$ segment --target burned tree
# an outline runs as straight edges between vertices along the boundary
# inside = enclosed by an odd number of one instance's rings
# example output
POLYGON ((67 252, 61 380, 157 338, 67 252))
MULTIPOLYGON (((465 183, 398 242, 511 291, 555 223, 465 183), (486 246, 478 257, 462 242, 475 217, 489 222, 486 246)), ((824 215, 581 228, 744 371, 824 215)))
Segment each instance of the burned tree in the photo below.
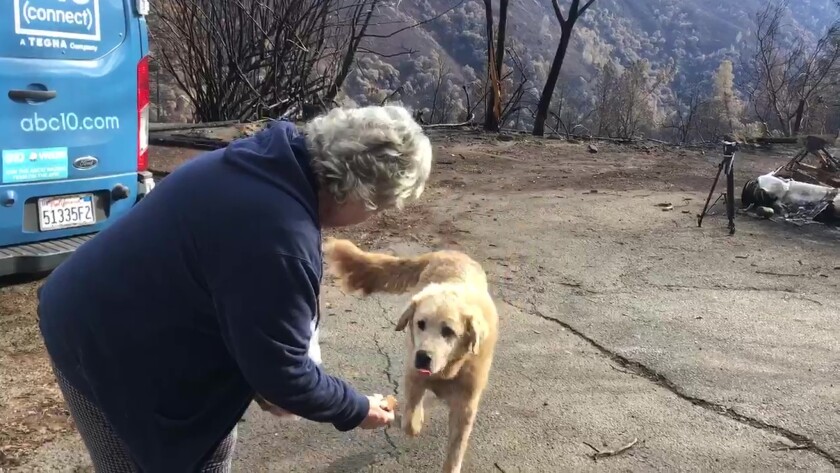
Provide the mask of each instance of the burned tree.
POLYGON ((648 62, 643 59, 632 62, 620 73, 615 65, 608 63, 599 70, 596 86, 594 117, 597 135, 630 140, 638 138, 639 135, 655 127, 656 121, 654 104, 657 92, 664 83, 668 83, 673 72, 672 65, 656 71, 652 71, 648 62))
POLYGON ((797 135, 807 123, 810 110, 816 100, 820 98, 840 65, 840 25, 836 22, 812 46, 800 38, 794 38, 790 43, 785 43, 784 23, 788 2, 786 0, 776 3, 770 3, 756 14, 755 50, 747 65, 749 75, 746 87, 753 111, 760 120, 766 123, 774 123, 787 136, 797 135))
POLYGON ((252 119, 266 115, 280 115, 295 106, 315 102, 315 98, 329 86, 327 76, 314 73, 321 63, 329 63, 336 51, 326 51, 326 43, 334 30, 328 20, 335 9, 335 2, 324 0, 261 3, 253 0, 222 2, 215 0, 167 0, 153 3, 154 22, 152 31, 157 58, 189 98, 195 110, 195 118, 200 121, 219 121, 231 119, 252 119))
POLYGON ((534 123, 533 134, 537 136, 544 136, 545 122, 548 116, 551 101, 570 42, 575 24, 578 20, 596 0, 587 0, 582 7, 580 0, 572 0, 568 15, 564 15, 557 0, 552 0, 552 4, 561 29, 561 37, 544 87, 538 105, 534 123))
POLYGON ((576 134, 580 133, 589 134, 590 130, 584 125, 596 111, 591 108, 584 113, 580 102, 573 99, 577 95, 572 93, 572 89, 568 83, 563 83, 558 87, 556 97, 553 101, 555 105, 555 111, 550 112, 551 116, 555 119, 554 131, 561 133, 569 140, 573 139, 576 134))
POLYGON ((448 82, 451 78, 452 74, 450 68, 446 62, 445 58, 440 55, 435 53, 432 58, 433 64, 432 71, 429 72, 431 82, 429 87, 431 94, 431 102, 429 108, 429 115, 427 123, 432 124, 437 124, 444 123, 450 120, 454 104, 453 91, 447 88, 448 82))
POLYGON ((493 88, 492 81, 483 75, 473 75, 462 88, 466 103, 465 120, 469 120, 483 105, 486 116, 489 107, 493 107, 493 122, 496 128, 484 126, 488 131, 498 131, 501 125, 508 122, 523 111, 522 101, 530 89, 531 79, 533 75, 533 71, 522 57, 516 45, 506 47, 506 61, 499 72, 498 89, 493 88), (491 106, 489 97, 497 92, 500 100, 491 106))
POLYGON ((487 65, 489 88, 485 110, 485 116, 484 129, 490 131, 498 131, 502 120, 502 75, 504 60, 508 4, 509 0, 500 0, 500 8, 497 41, 494 47, 493 9, 491 0, 484 0, 485 7, 487 54, 487 65))
POLYGON ((617 95, 614 103, 616 107, 613 111, 617 119, 615 136, 624 139, 635 139, 640 132, 652 127, 654 119, 650 101, 654 92, 665 78, 661 72, 657 78, 651 79, 649 63, 645 60, 637 60, 624 70, 617 83, 617 95))
POLYGON ((502 93, 501 95, 506 99, 502 105, 499 120, 499 125, 506 123, 512 118, 514 114, 518 114, 522 109, 521 102, 528 89, 527 85, 530 81, 529 74, 525 63, 516 49, 512 47, 507 49, 510 65, 505 72, 501 67, 499 71, 502 93))
POLYGON ((698 132, 702 126, 704 121, 703 112, 707 107, 708 101, 704 96, 699 85, 696 85, 685 90, 675 93, 672 104, 673 112, 668 121, 665 123, 664 128, 672 131, 674 135, 674 140, 676 144, 683 145, 691 141, 691 135, 698 132))
POLYGON ((742 106, 736 95, 734 85, 734 75, 732 62, 728 60, 723 60, 714 75, 714 85, 710 112, 717 121, 728 134, 733 134, 741 127, 740 118, 742 106))
POLYGON ((612 112, 617 106, 616 102, 617 98, 617 86, 621 76, 616 67, 612 62, 608 62, 598 69, 597 74, 595 94, 595 106, 594 113, 596 121, 596 136, 613 136, 616 129, 614 116, 611 116, 612 112))
POLYGON ((361 43, 369 27, 376 8, 380 0, 372 0, 369 2, 360 2, 345 9, 340 10, 339 14, 348 13, 347 18, 343 20, 349 30, 348 34, 339 36, 337 35, 335 39, 339 41, 349 40, 346 48, 342 56, 341 62, 336 72, 335 80, 332 81, 325 95, 325 100, 330 101, 334 100, 350 72, 353 65, 356 53, 359 49, 361 43))
POLYGON ((300 114, 303 109, 332 107, 359 54, 380 54, 364 46, 367 38, 387 38, 434 20, 458 6, 464 1, 434 17, 387 32, 370 32, 383 0, 234 0, 162 0, 154 3, 150 24, 156 58, 189 98, 197 121, 247 120, 300 114))

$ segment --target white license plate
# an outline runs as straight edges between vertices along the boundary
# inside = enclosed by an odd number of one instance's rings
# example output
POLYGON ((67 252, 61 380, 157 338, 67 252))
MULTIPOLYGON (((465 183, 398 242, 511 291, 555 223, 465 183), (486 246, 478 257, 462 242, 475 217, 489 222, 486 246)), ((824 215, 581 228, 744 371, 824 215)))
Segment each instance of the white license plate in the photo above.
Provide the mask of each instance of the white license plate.
POLYGON ((47 231, 91 225, 96 223, 92 194, 82 194, 66 196, 42 198, 38 200, 38 210, 40 229, 42 231, 47 231))

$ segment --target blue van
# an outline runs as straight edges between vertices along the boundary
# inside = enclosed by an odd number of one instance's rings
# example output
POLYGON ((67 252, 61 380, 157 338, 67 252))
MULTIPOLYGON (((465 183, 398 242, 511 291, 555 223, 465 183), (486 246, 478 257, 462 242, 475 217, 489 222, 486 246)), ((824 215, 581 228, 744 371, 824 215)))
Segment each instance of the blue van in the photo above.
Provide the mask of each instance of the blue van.
POLYGON ((0 276, 45 272, 54 269, 80 245, 121 216, 155 186, 148 170, 148 125, 150 105, 147 26, 148 0, 3 0, 0 15, 0 217, 0 276))

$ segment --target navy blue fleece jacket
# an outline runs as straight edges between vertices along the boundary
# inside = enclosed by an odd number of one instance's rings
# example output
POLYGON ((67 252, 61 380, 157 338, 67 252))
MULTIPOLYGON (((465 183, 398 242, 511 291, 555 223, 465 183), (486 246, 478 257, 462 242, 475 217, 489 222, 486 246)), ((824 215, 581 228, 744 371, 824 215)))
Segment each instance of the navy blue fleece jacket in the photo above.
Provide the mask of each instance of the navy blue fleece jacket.
POLYGON ((144 472, 194 472, 238 421, 257 392, 274 404, 310 420, 331 423, 342 432, 357 427, 369 412, 368 400, 341 380, 325 374, 307 355, 313 318, 317 316, 322 263, 317 186, 303 139, 289 122, 276 122, 260 133, 194 159, 167 177, 129 213, 80 248, 48 278, 40 293, 40 327, 50 356, 71 384, 100 406, 144 472))

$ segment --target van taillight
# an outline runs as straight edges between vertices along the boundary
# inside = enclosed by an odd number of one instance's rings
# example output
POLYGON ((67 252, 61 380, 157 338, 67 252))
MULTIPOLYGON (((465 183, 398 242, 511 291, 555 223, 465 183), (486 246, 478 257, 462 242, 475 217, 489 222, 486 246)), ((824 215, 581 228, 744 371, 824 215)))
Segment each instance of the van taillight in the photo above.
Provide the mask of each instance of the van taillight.
POLYGON ((137 166, 137 172, 146 171, 148 167, 149 141, 150 88, 149 85, 149 70, 148 55, 139 61, 137 68, 137 97, 138 131, 137 166))

